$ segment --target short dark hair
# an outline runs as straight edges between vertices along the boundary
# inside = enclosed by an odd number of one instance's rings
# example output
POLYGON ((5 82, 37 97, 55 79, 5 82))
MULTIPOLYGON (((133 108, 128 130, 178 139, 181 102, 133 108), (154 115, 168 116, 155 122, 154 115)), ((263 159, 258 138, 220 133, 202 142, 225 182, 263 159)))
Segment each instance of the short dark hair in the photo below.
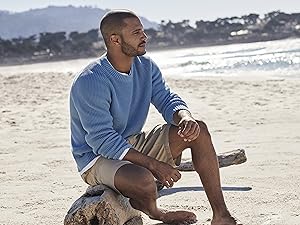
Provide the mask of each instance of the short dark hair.
POLYGON ((121 31, 124 26, 126 26, 125 22, 124 24, 124 19, 129 18, 138 18, 138 16, 134 13, 132 11, 126 10, 112 10, 114 11, 109 11, 109 12, 105 14, 101 20, 100 25, 100 30, 105 43, 107 46, 110 36, 113 34, 121 34, 121 31))

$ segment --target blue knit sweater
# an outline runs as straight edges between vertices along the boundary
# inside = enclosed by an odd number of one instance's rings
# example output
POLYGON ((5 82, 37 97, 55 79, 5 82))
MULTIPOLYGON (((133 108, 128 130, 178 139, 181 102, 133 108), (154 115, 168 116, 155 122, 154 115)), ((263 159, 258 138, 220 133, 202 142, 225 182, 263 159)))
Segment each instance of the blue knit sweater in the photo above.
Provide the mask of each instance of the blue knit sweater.
POLYGON ((78 171, 80 171, 99 155, 111 159, 118 159, 125 150, 132 147, 126 140, 129 136, 141 132, 147 116, 150 104, 151 102, 155 106, 162 115, 167 123, 173 123, 173 114, 178 110, 187 108, 186 104, 175 94, 171 92, 169 88, 165 83, 158 67, 152 60, 145 56, 135 57, 132 64, 130 72, 128 76, 120 73, 112 67, 105 54, 104 55, 96 61, 87 66, 75 79, 71 88, 70 99, 71 135, 72 153, 77 164, 78 171))

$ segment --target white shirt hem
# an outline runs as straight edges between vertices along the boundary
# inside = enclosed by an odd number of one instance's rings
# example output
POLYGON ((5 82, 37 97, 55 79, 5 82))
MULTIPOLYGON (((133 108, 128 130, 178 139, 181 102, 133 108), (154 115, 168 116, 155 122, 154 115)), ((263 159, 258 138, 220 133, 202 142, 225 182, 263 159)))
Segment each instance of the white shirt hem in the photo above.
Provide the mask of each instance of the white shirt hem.
MULTIPOLYGON (((80 176, 81 175, 84 173, 94 165, 100 156, 97 156, 97 157, 93 159, 89 164, 88 162, 88 165, 83 168, 80 172, 80 176)), ((128 152, 130 149, 131 148, 128 148, 124 150, 124 151, 119 158, 119 160, 122 160, 128 152)))

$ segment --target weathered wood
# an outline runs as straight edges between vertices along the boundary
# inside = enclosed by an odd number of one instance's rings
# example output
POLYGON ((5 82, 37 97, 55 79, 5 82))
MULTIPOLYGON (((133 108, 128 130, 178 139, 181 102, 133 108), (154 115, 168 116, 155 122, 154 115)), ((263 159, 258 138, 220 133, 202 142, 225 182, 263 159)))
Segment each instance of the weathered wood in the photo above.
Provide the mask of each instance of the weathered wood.
MULTIPOLYGON (((243 163, 247 161, 245 150, 241 149, 237 149, 232 151, 221 153, 217 155, 220 168, 243 163)), ((194 171, 194 169, 193 165, 191 161, 183 161, 177 168, 178 170, 183 171, 194 171)))
POLYGON ((87 190, 85 194, 75 201, 69 210, 66 216, 65 215, 64 225, 125 225, 142 225, 143 223, 140 212, 132 208, 130 204, 128 199, 123 196, 118 194, 104 185, 99 185, 97 186, 90 186, 87 190))

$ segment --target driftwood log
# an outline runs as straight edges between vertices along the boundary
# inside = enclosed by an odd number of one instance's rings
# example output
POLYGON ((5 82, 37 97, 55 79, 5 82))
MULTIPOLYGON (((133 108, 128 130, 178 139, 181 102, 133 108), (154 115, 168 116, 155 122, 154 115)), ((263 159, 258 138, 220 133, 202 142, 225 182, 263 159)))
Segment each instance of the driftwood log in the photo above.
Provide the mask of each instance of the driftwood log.
MULTIPOLYGON (((90 186, 85 193, 73 203, 66 216, 65 215, 64 225, 142 225, 143 223, 140 212, 132 208, 128 199, 123 196, 118 194, 104 185, 99 185, 97 186, 90 186)), ((240 149, 223 153, 218 155, 219 168, 243 163, 247 160, 244 149, 240 149)), ((178 167, 179 170, 184 171, 193 171, 194 169, 191 161, 187 161, 181 163, 178 167)), ((164 186, 159 182, 157 182, 157 187, 160 191, 164 186)))
MULTIPOLYGON (((236 149, 238 150, 235 150, 218 154, 217 156, 220 168, 243 163, 247 161, 245 150, 241 149, 236 149)), ((193 165, 191 161, 182 161, 180 165, 177 168, 178 170, 183 171, 194 171, 194 169, 193 165)))

